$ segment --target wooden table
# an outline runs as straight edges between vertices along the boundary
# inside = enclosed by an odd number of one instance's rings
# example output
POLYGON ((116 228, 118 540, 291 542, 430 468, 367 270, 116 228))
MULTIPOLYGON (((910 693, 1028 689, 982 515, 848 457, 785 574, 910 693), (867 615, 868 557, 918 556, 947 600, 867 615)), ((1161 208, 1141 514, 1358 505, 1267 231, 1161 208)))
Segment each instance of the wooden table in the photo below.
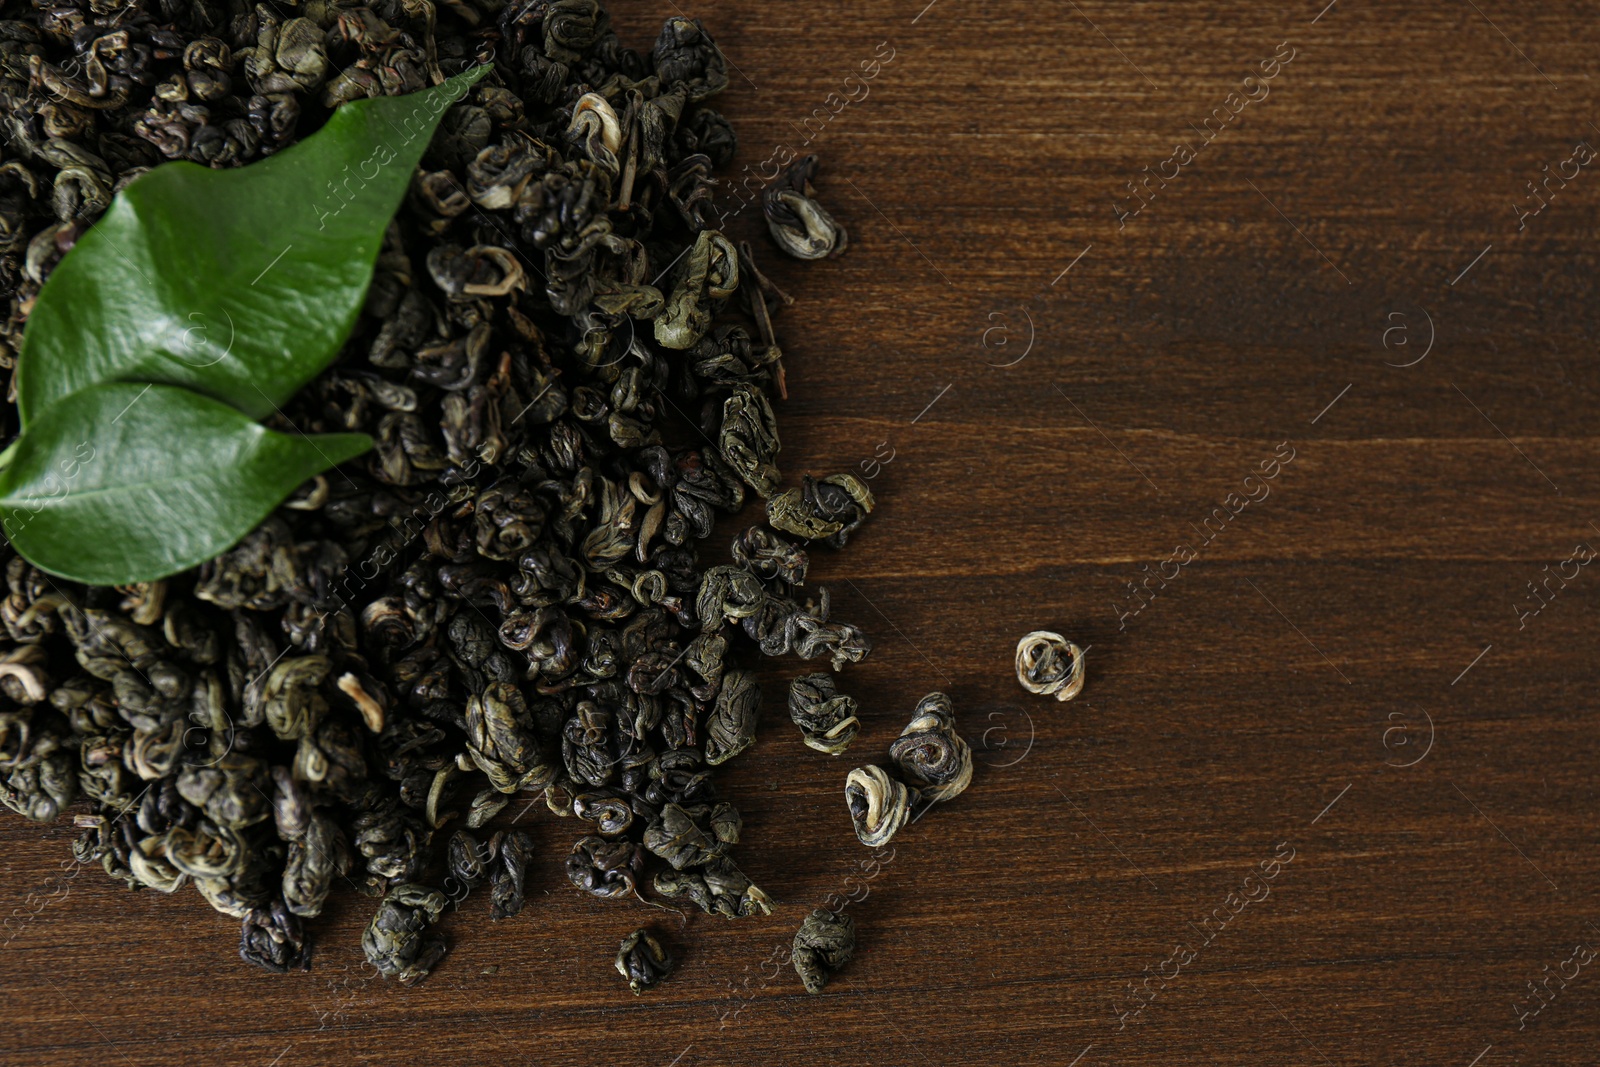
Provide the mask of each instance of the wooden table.
MULTIPOLYGON (((832 263, 772 265, 798 303, 783 316, 791 397, 781 408, 786 473, 869 472, 881 508, 844 553, 817 553, 812 572, 877 647, 844 681, 865 707, 862 736, 841 760, 805 750, 780 705, 797 661, 763 670, 769 708, 759 743, 724 775, 747 820, 742 865, 782 903, 770 919, 665 925, 682 967, 667 984, 635 1000, 610 969, 617 940, 659 913, 578 897, 559 868, 574 827, 536 810, 523 819, 542 848, 525 912, 495 925, 478 899, 445 921, 452 952, 426 983, 408 990, 363 971, 358 936, 370 902, 345 897, 321 923, 314 970, 280 979, 239 964, 235 929, 187 891, 171 899, 59 868, 74 832, 0 818, 1 1059, 12 1064, 855 1064, 1589 1064, 1600 1037, 1595 804, 1598 574, 1584 566, 1599 541, 1596 207, 1600 185, 1577 143, 1599 145, 1590 7, 1483 0, 1245 2, 745 3, 697 6, 737 69, 725 101, 752 173, 781 146, 824 153, 819 193, 851 230, 849 254, 832 263), (920 695, 952 693, 981 764, 970 791, 903 832, 875 876, 863 874, 840 790, 847 764, 880 759, 920 695), (828 893, 853 894, 860 958, 817 998, 769 960, 828 893), (1022 693, 1010 666, 1017 637, 1043 626, 1093 646, 1084 696, 1065 706, 1022 693), (1543 210, 1528 191, 1552 173, 1543 210)), ((644 45, 675 6, 631 0, 614 8, 624 38, 644 45)))

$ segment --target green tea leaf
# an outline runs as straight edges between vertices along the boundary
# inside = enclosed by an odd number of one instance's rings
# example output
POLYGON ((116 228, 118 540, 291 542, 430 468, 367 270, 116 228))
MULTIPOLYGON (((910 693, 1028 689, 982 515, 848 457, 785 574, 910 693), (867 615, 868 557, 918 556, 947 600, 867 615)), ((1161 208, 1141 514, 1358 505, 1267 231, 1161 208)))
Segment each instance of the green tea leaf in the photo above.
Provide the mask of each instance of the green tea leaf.
POLYGON ((29 315, 17 377, 18 407, 25 426, 54 402, 89 386, 110 381, 154 382, 184 386, 225 401, 256 418, 264 418, 331 362, 352 330, 368 289, 384 233, 442 114, 491 68, 483 65, 422 93, 346 103, 315 135, 248 167, 217 171, 187 162, 164 164, 128 186, 50 275, 29 315))
POLYGON ((75 581, 106 585, 158 579, 201 563, 227 549, 262 520, 303 481, 372 447, 364 433, 299 437, 268 430, 227 405, 181 388, 153 384, 109 383, 88 388, 38 414, 9 454, 10 463, 0 474, 0 526, 20 554, 47 571, 75 581))

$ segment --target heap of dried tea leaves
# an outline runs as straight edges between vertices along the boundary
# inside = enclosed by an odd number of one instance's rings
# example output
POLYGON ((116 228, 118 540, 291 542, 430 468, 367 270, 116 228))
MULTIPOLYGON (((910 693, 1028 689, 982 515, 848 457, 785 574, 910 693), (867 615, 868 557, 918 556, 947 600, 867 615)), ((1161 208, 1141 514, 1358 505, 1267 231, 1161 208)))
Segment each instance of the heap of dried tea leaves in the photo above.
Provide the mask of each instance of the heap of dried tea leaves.
MULTIPOLYGON (((596 0, 304 3, 294 17, 242 0, 5 3, 0 21, 0 284, 12 300, 0 337, 0 366, 12 368, 40 286, 126 184, 167 159, 238 167, 309 136, 349 100, 414 92, 482 62, 494 68, 445 114, 385 238, 365 305, 338 360, 264 419, 265 427, 291 434, 366 433, 374 450, 309 481, 231 549, 188 571, 115 588, 61 581, 6 547, 0 619, 0 801, 33 820, 71 813, 82 832, 74 855, 132 886, 173 892, 187 883, 242 926, 241 956, 274 971, 308 966, 310 920, 342 884, 378 898, 363 946, 376 968, 409 983, 425 976, 446 951, 435 924, 445 908, 487 885, 495 918, 519 912, 532 839, 488 824, 520 793, 581 824, 564 868, 573 886, 599 897, 681 901, 729 918, 767 912, 771 903, 731 859, 742 820, 712 784, 712 769, 752 743, 761 696, 738 648, 827 660, 836 669, 868 654, 866 635, 795 591, 807 574, 806 539, 841 547, 874 506, 863 482, 841 474, 782 489, 773 398, 784 394, 784 371, 771 320, 788 301, 720 227, 713 172, 733 155, 734 133, 706 101, 727 85, 726 62, 699 21, 674 16, 646 54, 625 48, 596 0), (735 537, 732 566, 701 567, 696 545, 753 493, 766 499, 768 521, 735 537)), ((844 249, 844 233, 811 198, 809 158, 780 179, 764 207, 779 246, 809 258, 844 249)), ((670 964, 647 936, 623 947, 618 968, 642 989, 670 964)), ((847 743, 853 709, 802 708, 822 746, 847 743)), ((335 184, 306 209, 336 216, 348 198, 335 184)), ((948 779, 936 758, 925 769, 931 788, 948 779)))

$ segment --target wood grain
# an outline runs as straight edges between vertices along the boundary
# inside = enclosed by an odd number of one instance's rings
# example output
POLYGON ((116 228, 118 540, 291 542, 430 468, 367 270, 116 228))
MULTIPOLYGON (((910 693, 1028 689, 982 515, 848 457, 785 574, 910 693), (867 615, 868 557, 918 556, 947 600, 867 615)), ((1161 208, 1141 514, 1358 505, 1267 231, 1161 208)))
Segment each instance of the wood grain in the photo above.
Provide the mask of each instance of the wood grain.
MULTIPOLYGON (((844 681, 867 710, 849 761, 879 758, 923 692, 950 691, 982 763, 969 792, 907 830, 859 903, 860 958, 818 998, 762 962, 861 860, 840 795, 846 764, 808 751, 771 696, 760 742, 724 776, 747 819, 744 867, 782 903, 771 919, 670 928, 680 973, 636 1001, 609 969, 615 944, 654 914, 577 897, 556 862, 572 829, 534 811, 525 820, 543 850, 524 914, 494 925, 479 902, 445 920, 452 954, 416 989, 370 980, 359 966, 365 900, 343 900, 321 924, 314 971, 277 979, 238 964, 235 927, 187 892, 171 899, 60 871, 73 832, 0 819, 1 1061, 15 1064, 316 1063, 807 1064, 1581 1064, 1600 1046, 1600 969, 1583 968, 1534 1016, 1528 987, 1600 937, 1595 842, 1599 575, 1583 569, 1536 615, 1518 619, 1530 583, 1599 538, 1597 176, 1584 169, 1520 232, 1514 205, 1596 128, 1593 10, 1573 2, 1417 0, 1414 4, 971 2, 761 4, 740 0, 695 7, 738 68, 725 103, 753 169, 780 143, 802 148, 800 126, 886 40, 896 56, 818 136, 821 194, 852 232, 850 252, 835 263, 772 265, 798 303, 783 316, 791 396, 781 411, 786 472, 852 470, 887 440, 896 457, 872 482, 882 506, 845 552, 818 557, 812 572, 878 646, 844 681), (1138 215, 1119 223, 1113 206, 1282 43, 1295 57, 1138 215), (1045 626, 1093 645, 1085 695, 1064 707, 1026 696, 1010 675, 1016 637, 1045 626), (1282 441, 1296 457, 1207 544, 1196 529, 1282 441), (1283 844, 1295 858, 1207 944, 1198 929, 1283 844), (1187 545, 1196 555, 1133 616, 1126 590, 1187 545)), ((677 4, 615 3, 620 32, 642 45, 677 4)), ((788 661, 761 671, 770 696, 800 670, 788 661)))

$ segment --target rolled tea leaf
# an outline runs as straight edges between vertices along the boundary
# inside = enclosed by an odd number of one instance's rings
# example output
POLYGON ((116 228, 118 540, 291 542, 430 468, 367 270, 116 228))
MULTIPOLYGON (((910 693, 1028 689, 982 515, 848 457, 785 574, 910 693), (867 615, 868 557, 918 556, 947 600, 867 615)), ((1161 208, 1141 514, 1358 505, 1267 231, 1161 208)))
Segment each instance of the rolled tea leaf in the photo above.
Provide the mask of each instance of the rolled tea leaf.
POLYGON ((707 913, 732 918, 771 914, 771 899, 745 875, 731 859, 723 858, 710 863, 700 870, 665 870, 658 873, 651 883, 656 892, 670 899, 688 899, 707 913))
POLYGON ((842 548, 853 531, 858 528, 875 506, 875 499, 864 481, 852 474, 844 473, 815 480, 809 475, 802 476, 802 488, 787 490, 767 500, 768 523, 775 529, 809 540, 821 540, 832 547, 842 548))
POLYGON ((723 405, 722 422, 718 444, 723 459, 753 488, 764 498, 771 496, 779 487, 781 475, 775 464, 775 457, 781 448, 774 414, 764 393, 747 383, 738 383, 723 405))
POLYGON ((662 85, 672 90, 682 89, 690 102, 698 102, 723 90, 728 84, 727 61, 699 19, 675 15, 666 21, 650 55, 653 68, 662 85))
POLYGON ((568 879, 575 887, 602 899, 613 899, 628 895, 637 896, 636 881, 644 868, 644 852, 638 844, 626 841, 611 842, 597 836, 590 835, 577 840, 567 860, 568 879))
POLYGON ((355 847, 364 859, 369 883, 380 887, 391 884, 411 881, 420 875, 425 859, 424 851, 428 837, 424 823, 396 798, 387 798, 371 810, 364 811, 353 820, 352 827, 355 847))
POLYGON ((706 763, 713 766, 723 763, 754 743, 760 703, 760 692, 753 673, 742 670, 730 670, 724 676, 717 700, 706 723, 706 735, 704 747, 706 763))
POLYGON ((949 697, 942 693, 929 693, 919 702, 911 721, 890 748, 891 756, 905 778, 916 785, 923 799, 932 802, 949 800, 964 791, 970 782, 973 769, 973 759, 969 745, 957 734, 953 705, 949 697))
POLYGON ((707 569, 698 590, 696 610, 703 626, 713 631, 725 621, 736 621, 752 616, 761 610, 767 598, 766 594, 755 575, 741 567, 722 565, 707 569))
POLYGON ((814 198, 811 180, 817 170, 818 156, 811 154, 795 162, 763 191, 763 213, 774 241, 783 252, 802 260, 815 260, 842 254, 848 246, 848 234, 814 198))
POLYGON ((364 433, 297 437, 266 429, 231 407, 187 390, 168 386, 113 383, 93 386, 37 416, 9 452, 9 463, 0 473, 0 523, 18 552, 45 571, 88 584, 110 585, 158 579, 196 565, 222 553, 252 529, 303 481, 372 447, 364 433))
POLYGON ((688 349, 698 342, 710 327, 714 315, 724 300, 737 289, 739 282, 738 256, 736 247, 718 231, 709 229, 701 231, 676 271, 672 293, 665 310, 653 323, 654 336, 658 344, 670 349, 688 349))
POLYGON ((634 812, 626 800, 603 793, 592 792, 579 794, 572 798, 572 813, 593 825, 596 832, 604 837, 613 837, 627 831, 634 821, 634 812))
POLYGON ((644 989, 652 987, 669 975, 674 965, 673 958, 656 938, 646 929, 638 929, 623 940, 615 960, 615 968, 629 983, 629 987, 635 995, 639 995, 644 989))
POLYGON ((558 768, 546 758, 544 748, 526 720, 525 699, 517 686, 506 681, 489 684, 482 693, 469 696, 466 707, 466 720, 469 742, 467 752, 473 762, 501 792, 509 794, 522 790, 541 790, 555 779, 558 768))
POLYGON ((852 770, 847 777, 845 792, 848 808, 859 840, 870 848, 886 845, 906 820, 911 805, 918 800, 918 791, 893 779, 879 766, 868 766, 852 770))
POLYGON ((713 805, 695 805, 687 807, 673 803, 665 805, 659 818, 644 832, 643 843, 648 850, 665 860, 678 870, 693 866, 703 866, 726 855, 731 846, 738 843, 742 821, 736 809, 730 804, 723 802, 713 805))
POLYGON ((478 792, 471 802, 466 820, 468 827, 475 829, 480 828, 489 822, 510 803, 510 797, 493 787, 478 792))
POLYGON ((734 561, 763 579, 780 581, 792 586, 802 585, 806 578, 809 562, 806 552, 761 525, 752 525, 734 538, 731 548, 734 561))
POLYGON ((496 857, 489 873, 491 888, 491 918, 497 920, 519 914, 524 904, 524 884, 527 866, 533 854, 533 842, 531 836, 522 831, 503 831, 496 834, 491 844, 496 857))
POLYGON ((287 857, 282 878, 282 892, 285 904, 297 916, 310 918, 319 916, 336 879, 345 875, 351 866, 351 858, 348 843, 342 831, 330 816, 318 812, 311 814, 305 835, 288 841, 287 857))
POLYGON ((268 905, 251 911, 242 921, 240 955, 243 960, 275 973, 309 969, 310 946, 298 918, 285 907, 282 901, 274 900, 268 905))
POLYGON ((1058 701, 1070 701, 1082 691, 1085 673, 1085 658, 1082 649, 1059 634, 1042 630, 1031 632, 1019 640, 1016 653, 1016 670, 1019 683, 1030 693, 1055 696, 1058 701))
POLYGON ((363 946, 366 957, 385 977, 397 977, 403 984, 412 985, 424 978, 446 953, 444 938, 430 929, 440 916, 447 902, 446 894, 421 884, 405 883, 396 886, 385 896, 363 935, 363 946))
POLYGON ((791 719, 802 731, 804 743, 809 747, 833 755, 842 754, 857 735, 860 726, 855 698, 837 692, 833 677, 826 673, 816 673, 797 678, 790 684, 789 707, 791 719))
POLYGON ((466 890, 478 887, 489 875, 493 853, 490 847, 466 831, 458 830, 449 839, 446 855, 446 864, 451 877, 466 890))
POLYGON ((416 94, 352 102, 339 108, 317 134, 245 168, 213 169, 182 161, 161 166, 130 184, 52 272, 29 316, 17 376, 17 405, 26 429, 52 404, 89 386, 112 381, 152 382, 186 387, 224 401, 256 419, 267 417, 331 362, 351 332, 364 302, 382 240, 439 119, 490 67, 486 64, 416 94))
POLYGON ((820 993, 827 983, 830 972, 839 970, 852 959, 856 943, 855 924, 851 916, 816 908, 804 921, 794 937, 792 953, 792 962, 807 992, 814 995, 820 993))

